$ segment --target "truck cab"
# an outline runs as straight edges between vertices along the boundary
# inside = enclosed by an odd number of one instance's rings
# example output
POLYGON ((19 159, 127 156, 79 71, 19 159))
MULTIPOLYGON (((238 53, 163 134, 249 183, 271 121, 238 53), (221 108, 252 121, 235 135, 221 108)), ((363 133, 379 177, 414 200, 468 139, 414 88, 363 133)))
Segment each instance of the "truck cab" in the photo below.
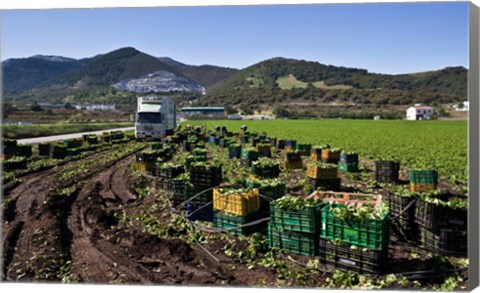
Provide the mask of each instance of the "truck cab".
POLYGON ((137 108, 135 128, 135 135, 136 139, 140 139, 159 140, 172 133, 176 126, 176 109, 175 105, 171 99, 167 97, 139 97, 137 103, 137 108))

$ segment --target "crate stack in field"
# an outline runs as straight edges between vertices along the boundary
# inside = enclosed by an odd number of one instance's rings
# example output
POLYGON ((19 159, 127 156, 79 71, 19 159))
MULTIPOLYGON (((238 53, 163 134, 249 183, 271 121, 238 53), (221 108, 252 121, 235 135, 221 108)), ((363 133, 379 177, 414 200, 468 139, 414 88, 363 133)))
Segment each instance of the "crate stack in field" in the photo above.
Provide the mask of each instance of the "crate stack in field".
POLYGON ((245 162, 246 162, 248 166, 251 166, 253 162, 258 160, 259 156, 259 154, 257 150, 255 148, 251 147, 246 147, 248 148, 242 148, 241 153, 241 159, 245 162))
POLYGON ((314 256, 318 254, 318 239, 320 231, 321 220, 320 213, 324 205, 321 201, 310 206, 304 206, 300 209, 291 209, 279 207, 279 202, 286 197, 270 202, 270 220, 268 228, 269 247, 288 252, 310 256, 314 256))
POLYGON ((189 180, 185 183, 184 190, 184 199, 189 202, 186 204, 187 210, 187 215, 190 220, 213 221, 213 206, 212 202, 213 198, 213 187, 220 185, 222 181, 222 167, 220 163, 216 162, 195 162, 190 164, 189 169, 189 180))
POLYGON ((438 174, 436 170, 421 170, 409 169, 410 181, 410 191, 419 193, 424 192, 434 191, 437 189, 438 181, 438 174))
POLYGON ((228 148, 229 152, 229 159, 237 158, 240 159, 242 154, 242 145, 240 144, 230 144, 228 148))
POLYGON ((415 203, 415 221, 418 225, 418 243, 426 250, 432 253, 441 255, 466 257, 467 253, 467 200, 452 196, 453 195, 439 195, 431 197, 427 196, 420 196, 415 203), (446 203, 463 202, 464 206, 452 207, 446 203))
POLYGON ((137 168, 140 172, 144 172, 149 173, 155 172, 155 166, 157 158, 155 151, 146 151, 142 152, 137 152, 136 157, 137 168))
POLYGON ((359 170, 359 165, 358 154, 354 153, 348 153, 342 152, 340 156, 340 159, 338 163, 338 170, 341 172, 358 172, 359 170))
POLYGON ((2 157, 1 159, 3 166, 3 170, 7 172, 18 170, 27 169, 27 158, 31 156, 31 149, 25 148, 21 145, 17 144, 17 140, 13 139, 4 138, 3 141, 2 157))
POLYGON ((256 144, 255 147, 258 153, 258 156, 261 157, 271 157, 271 144, 263 141, 256 144))
POLYGON ((167 191, 173 191, 173 179, 182 174, 186 171, 183 165, 179 164, 163 163, 159 163, 156 170, 156 175, 158 178, 159 187, 164 190, 167 191))
POLYGON ((260 200, 260 213, 268 216, 269 210, 269 199, 277 199, 285 194, 286 185, 277 179, 280 174, 280 163, 276 160, 268 158, 259 158, 259 160, 252 163, 251 171, 252 173, 246 181, 246 186, 249 188, 258 188, 261 195, 260 200), (264 197, 270 197, 268 199, 264 197))
POLYGON ((286 151, 284 161, 282 162, 282 166, 284 170, 302 169, 303 167, 303 163, 302 158, 299 152, 295 150, 291 151, 286 151))
POLYGON ((215 228, 222 229, 229 233, 236 235, 248 235, 257 232, 261 232, 264 225, 261 223, 254 224, 254 222, 260 219, 262 215, 259 211, 260 205, 259 189, 215 188, 213 192, 213 198, 214 218, 213 223, 215 228))
POLYGON ((327 163, 336 164, 339 162, 341 153, 341 149, 335 148, 323 148, 321 152, 321 160, 323 163, 327 163))
POLYGON ((287 151, 292 151, 296 150, 297 142, 296 140, 285 140, 284 143, 284 150, 287 151))
POLYGON ((315 146, 311 148, 310 155, 310 160, 314 161, 319 162, 321 161, 321 157, 322 149, 324 147, 319 146, 315 146))
POLYGON ((410 194, 390 193, 387 198, 388 205, 393 219, 392 222, 392 226, 399 236, 405 240, 412 241, 416 241, 418 234, 418 226, 415 222, 415 217, 416 197, 410 194))
POLYGON ((349 205, 359 208, 369 205, 376 208, 380 208, 381 196, 370 194, 363 194, 327 192, 318 192, 318 198, 330 203, 321 209, 321 235, 319 238, 319 255, 322 263, 333 266, 338 269, 347 270, 375 275, 380 275, 388 260, 388 249, 390 230, 390 215, 388 210, 381 219, 365 219, 361 221, 346 219, 338 216, 344 214, 349 205))
POLYGON ((399 177, 400 163, 397 161, 385 160, 381 160, 379 161, 375 161, 375 179, 377 182, 386 183, 396 183, 399 181, 399 177))
POLYGON ((300 154, 302 156, 309 156, 311 152, 312 145, 310 144, 301 143, 297 143, 296 148, 296 149, 300 154))
POLYGON ((341 180, 338 176, 338 169, 337 165, 329 163, 325 163, 314 161, 308 161, 307 164, 307 168, 306 173, 308 180, 309 185, 315 190, 319 188, 326 190, 333 190, 335 191, 340 189, 340 184, 341 180))

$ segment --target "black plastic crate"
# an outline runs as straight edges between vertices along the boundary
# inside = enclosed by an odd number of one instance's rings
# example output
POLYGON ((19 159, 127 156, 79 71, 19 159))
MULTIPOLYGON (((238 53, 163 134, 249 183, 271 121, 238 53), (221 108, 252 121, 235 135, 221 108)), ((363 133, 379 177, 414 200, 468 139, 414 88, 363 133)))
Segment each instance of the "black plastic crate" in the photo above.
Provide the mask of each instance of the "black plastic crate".
MULTIPOLYGON (((416 203, 415 212, 415 222, 424 227, 430 229, 448 228, 452 229, 461 230, 467 230, 467 210, 458 210, 434 204, 421 199, 417 199, 416 203)), ((442 198, 445 200, 448 200, 448 196, 442 198)))
POLYGON ((214 167, 210 166, 209 168, 190 166, 190 183, 196 186, 213 187, 219 185, 222 181, 222 167, 214 167))
POLYGON ((39 156, 49 156, 50 152, 51 143, 40 143, 38 146, 39 152, 39 156))
POLYGON ((337 244, 326 238, 319 236, 319 256, 321 263, 332 266, 343 271, 352 271, 363 274, 381 275, 388 261, 388 249, 366 249, 345 244, 337 244))
POLYGON ((308 178, 308 184, 315 190, 319 188, 325 190, 335 191, 339 191, 340 190, 341 182, 341 178, 321 179, 308 178))
POLYGON ((416 198, 412 197, 407 197, 396 194, 390 194, 386 197, 392 218, 391 224, 392 226, 392 231, 398 236, 406 240, 412 241, 416 241, 418 237, 418 225, 415 221, 415 208, 416 198), (404 209, 409 206, 407 210, 404 209))
POLYGON ((67 147, 66 147, 62 145, 56 145, 52 144, 50 147, 50 157, 56 159, 64 159, 67 155, 67 147))
POLYGON ((386 183, 395 183, 399 181, 399 177, 400 163, 395 161, 375 161, 375 180, 379 182, 386 183))
POLYGON ((467 255, 468 239, 466 230, 440 229, 430 229, 419 226, 419 235, 418 239, 420 244, 422 245, 424 249, 432 253, 441 255, 446 256, 453 256, 466 257, 467 255))

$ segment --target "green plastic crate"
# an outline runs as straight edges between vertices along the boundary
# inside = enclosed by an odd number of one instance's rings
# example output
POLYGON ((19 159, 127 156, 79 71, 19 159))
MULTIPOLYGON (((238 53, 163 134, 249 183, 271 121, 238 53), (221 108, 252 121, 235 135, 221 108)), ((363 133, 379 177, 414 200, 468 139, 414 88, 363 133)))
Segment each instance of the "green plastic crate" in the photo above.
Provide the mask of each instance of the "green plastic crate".
POLYGON ((243 149, 241 154, 241 158, 247 160, 258 160, 258 155, 259 155, 257 151, 255 150, 247 149, 243 149))
POLYGON ((410 170, 409 172, 410 178, 410 182, 416 184, 430 184, 434 185, 438 183, 438 172, 435 170, 410 170))
POLYGON ((246 236, 252 234, 256 232, 265 232, 266 224, 267 222, 258 223, 258 224, 250 226, 238 228, 238 229, 231 229, 245 224, 250 223, 257 220, 261 218, 261 214, 258 212, 254 212, 244 216, 234 215, 226 213, 214 210, 214 219, 213 223, 215 228, 226 229, 230 229, 232 230, 227 230, 226 232, 236 235, 241 235, 246 236))
POLYGON ((268 235, 270 248, 272 248, 303 255, 310 256, 314 256, 318 254, 318 239, 319 235, 316 233, 304 233, 284 230, 276 228, 270 224, 268 226, 268 235))
POLYGON ((362 247, 378 249, 384 249, 388 247, 389 240, 390 214, 389 211, 382 220, 375 220, 371 219, 364 223, 348 222, 333 215, 330 211, 330 207, 346 207, 340 204, 331 204, 322 208, 321 215, 321 220, 322 224, 321 231, 321 236, 333 240, 339 239, 346 243, 362 247))
POLYGON ((320 231, 321 218, 320 216, 322 208, 327 204, 323 203, 320 203, 314 206, 309 207, 299 210, 289 210, 281 209, 277 207, 275 202, 270 202, 270 221, 271 225, 277 228, 292 231, 302 232, 309 233, 319 233, 320 231))
POLYGON ((341 172, 358 172, 358 162, 354 162, 350 163, 342 162, 340 161, 338 164, 338 170, 341 172))

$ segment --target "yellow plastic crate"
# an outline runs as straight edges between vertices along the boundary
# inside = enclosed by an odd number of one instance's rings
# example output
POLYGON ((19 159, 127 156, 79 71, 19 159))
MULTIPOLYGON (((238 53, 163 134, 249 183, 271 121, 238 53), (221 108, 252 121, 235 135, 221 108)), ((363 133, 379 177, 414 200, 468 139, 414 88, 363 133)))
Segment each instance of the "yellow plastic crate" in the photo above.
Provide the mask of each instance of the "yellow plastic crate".
POLYGON ((310 156, 310 159, 314 161, 318 161, 317 162, 321 161, 321 154, 312 153, 310 156))
POLYGON ((215 188, 213 191, 213 208, 220 211, 233 214, 242 216, 258 210, 260 206, 259 191, 258 189, 253 189, 252 191, 240 193, 230 194, 222 194, 219 189, 215 188))
POLYGON ((286 151, 292 151, 297 149, 291 146, 285 146, 284 149, 286 151))
POLYGON ((419 193, 433 191, 437 190, 437 185, 435 184, 415 184, 411 183, 410 186, 410 192, 415 192, 419 193))
POLYGON ((155 168, 155 162, 137 162, 137 170, 143 172, 153 172, 155 168))
POLYGON ((302 169, 303 167, 303 163, 302 161, 294 162, 289 162, 283 161, 282 164, 283 169, 291 170, 294 169, 302 169))
POLYGON ((329 149, 322 149, 322 151, 321 156, 323 161, 328 162, 338 162, 340 158, 341 151, 334 151, 334 152, 329 149))
POLYGON ((306 175, 311 178, 318 179, 329 179, 338 178, 338 170, 337 168, 333 169, 328 169, 320 168, 319 166, 309 163, 311 164, 307 164, 307 166, 306 175))
POLYGON ((105 136, 109 135, 109 132, 102 132, 102 135, 105 136))

